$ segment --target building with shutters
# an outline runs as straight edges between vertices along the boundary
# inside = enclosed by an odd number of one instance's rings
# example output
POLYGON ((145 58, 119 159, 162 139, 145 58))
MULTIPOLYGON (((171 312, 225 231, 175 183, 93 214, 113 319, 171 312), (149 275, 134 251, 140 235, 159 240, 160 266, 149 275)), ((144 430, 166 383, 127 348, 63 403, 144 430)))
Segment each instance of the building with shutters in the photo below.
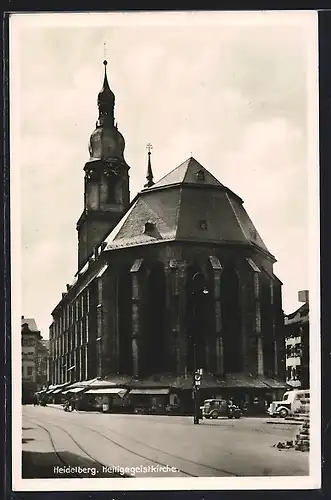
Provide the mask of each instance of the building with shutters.
POLYGON ((285 343, 286 365, 286 380, 288 385, 296 388, 309 389, 310 385, 309 380, 310 375, 309 364, 309 348, 310 344, 309 339, 309 292, 307 290, 299 292, 299 301, 304 303, 298 309, 284 317, 285 325, 285 343))
POLYGON ((276 258, 271 254, 245 210, 242 199, 218 180, 194 158, 190 157, 158 181, 154 183, 150 149, 148 153, 147 181, 142 190, 130 201, 129 184, 129 167, 124 157, 125 141, 115 122, 114 113, 115 97, 109 86, 105 63, 104 84, 98 96, 99 117, 90 139, 90 157, 84 168, 85 178, 84 209, 77 223, 78 241, 78 268, 73 282, 67 285, 61 299, 52 312, 53 322, 50 328, 51 378, 53 384, 82 381, 100 377, 130 387, 144 395, 159 388, 170 393, 176 392, 177 399, 191 402, 192 372, 198 367, 204 370, 201 386, 201 397, 217 395, 248 400, 257 397, 272 399, 277 391, 285 390, 284 330, 282 304, 282 284, 272 271, 276 258))
POLYGON ((31 402, 34 394, 39 390, 47 385, 49 378, 48 370, 49 354, 47 346, 47 341, 43 340, 34 318, 26 318, 22 315, 21 320, 21 335, 22 357, 21 369, 22 373, 22 402, 31 402))

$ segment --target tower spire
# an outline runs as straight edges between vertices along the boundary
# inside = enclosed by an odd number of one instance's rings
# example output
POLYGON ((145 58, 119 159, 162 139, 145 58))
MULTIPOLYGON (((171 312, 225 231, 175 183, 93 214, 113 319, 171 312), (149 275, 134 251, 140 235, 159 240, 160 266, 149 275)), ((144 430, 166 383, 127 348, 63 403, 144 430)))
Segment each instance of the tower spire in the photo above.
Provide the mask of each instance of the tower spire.
POLYGON ((153 148, 152 144, 148 143, 146 147, 148 151, 148 160, 147 173, 147 177, 146 175, 147 183, 143 186, 146 187, 150 187, 154 185, 153 175, 151 163, 151 152, 153 148))
POLYGON ((108 82, 107 73, 107 65, 108 63, 106 59, 103 61, 104 69, 104 76, 103 85, 101 90, 98 95, 99 120, 98 125, 104 125, 106 124, 112 126, 114 125, 114 116, 115 96, 110 87, 108 82))

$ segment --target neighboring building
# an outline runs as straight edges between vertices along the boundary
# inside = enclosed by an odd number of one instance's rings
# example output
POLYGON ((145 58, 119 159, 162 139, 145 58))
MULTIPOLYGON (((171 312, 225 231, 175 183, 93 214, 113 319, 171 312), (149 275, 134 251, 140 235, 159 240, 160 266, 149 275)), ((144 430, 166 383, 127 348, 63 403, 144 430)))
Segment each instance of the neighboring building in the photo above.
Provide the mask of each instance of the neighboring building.
POLYGON ((29 400, 38 389, 38 384, 37 382, 38 378, 37 374, 38 358, 38 344, 41 339, 41 335, 34 319, 32 318, 26 318, 22 315, 21 320, 21 334, 22 356, 22 398, 23 402, 29 400))
POLYGON ((285 335, 286 357, 286 382, 293 387, 300 387, 304 389, 309 388, 309 302, 309 296, 308 291, 301 291, 299 294, 299 301, 304 301, 303 305, 291 314, 285 316, 285 335))
POLYGON ((22 357, 22 400, 26 401, 30 400, 34 393, 47 385, 48 380, 47 373, 48 358, 49 356, 47 347, 44 340, 43 341, 40 331, 37 327, 35 319, 22 316, 21 319, 21 335, 22 357))
POLYGON ((42 339, 39 344, 38 349, 38 366, 37 370, 38 376, 38 385, 42 387, 48 386, 50 382, 49 363, 49 339, 42 339))
POLYGON ((110 89, 105 71, 104 84, 98 96, 99 118, 90 140, 90 158, 85 167, 84 210, 77 223, 78 239, 78 272, 52 313, 53 322, 50 327, 51 383, 58 384, 106 376, 115 383, 178 388, 179 397, 192 402, 190 391, 192 379, 190 375, 198 366, 205 370, 201 388, 203 394, 230 394, 239 398, 259 395, 263 398, 273 398, 277 390, 285 390, 285 362, 281 283, 273 272, 274 258, 265 245, 244 208, 242 199, 222 184, 195 159, 191 157, 154 184, 150 150, 148 156, 147 182, 141 192, 130 202, 129 185, 129 167, 124 158, 125 141, 114 123, 114 95, 110 89))

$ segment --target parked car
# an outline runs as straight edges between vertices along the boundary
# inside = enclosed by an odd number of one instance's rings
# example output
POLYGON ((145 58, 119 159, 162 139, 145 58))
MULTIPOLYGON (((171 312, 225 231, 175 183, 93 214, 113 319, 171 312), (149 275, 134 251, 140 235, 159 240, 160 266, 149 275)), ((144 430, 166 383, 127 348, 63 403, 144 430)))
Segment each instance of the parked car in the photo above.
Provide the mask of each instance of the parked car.
POLYGON ((213 418, 211 419, 216 419, 222 416, 224 416, 230 419, 234 418, 238 419, 242 416, 242 412, 240 408, 232 403, 226 400, 220 399, 209 399, 204 401, 204 405, 201 407, 202 413, 202 417, 208 419, 213 418))
POLYGON ((293 415, 295 413, 300 411, 300 407, 304 404, 309 403, 310 394, 309 390, 294 390, 285 392, 281 401, 273 401, 270 405, 267 411, 270 416, 274 417, 278 416, 282 418, 293 415))

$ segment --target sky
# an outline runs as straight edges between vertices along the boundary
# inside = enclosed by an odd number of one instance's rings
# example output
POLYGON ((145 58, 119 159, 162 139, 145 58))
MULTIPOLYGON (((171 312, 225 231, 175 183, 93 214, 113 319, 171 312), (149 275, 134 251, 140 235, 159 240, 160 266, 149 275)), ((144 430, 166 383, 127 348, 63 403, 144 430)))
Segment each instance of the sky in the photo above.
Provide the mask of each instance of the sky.
POLYGON ((148 142, 153 144, 152 163, 155 181, 191 156, 195 157, 202 165, 244 200, 244 206, 269 250, 278 259, 273 269, 283 283, 283 308, 286 314, 300 306, 296 292, 309 288, 309 176, 318 174, 317 164, 311 161, 311 112, 316 104, 308 92, 317 72, 312 70, 310 54, 314 53, 314 13, 249 13, 179 14, 90 14, 16 15, 12 17, 11 75, 13 115, 12 142, 12 178, 18 182, 12 192, 20 204, 21 280, 21 314, 34 318, 47 339, 52 310, 77 271, 77 240, 76 223, 83 208, 84 166, 88 158, 88 142, 97 118, 97 95, 102 85, 105 55, 108 60, 108 79, 116 98, 115 111, 118 128, 126 140, 125 158, 130 167, 130 189, 132 198, 145 184, 148 142))

